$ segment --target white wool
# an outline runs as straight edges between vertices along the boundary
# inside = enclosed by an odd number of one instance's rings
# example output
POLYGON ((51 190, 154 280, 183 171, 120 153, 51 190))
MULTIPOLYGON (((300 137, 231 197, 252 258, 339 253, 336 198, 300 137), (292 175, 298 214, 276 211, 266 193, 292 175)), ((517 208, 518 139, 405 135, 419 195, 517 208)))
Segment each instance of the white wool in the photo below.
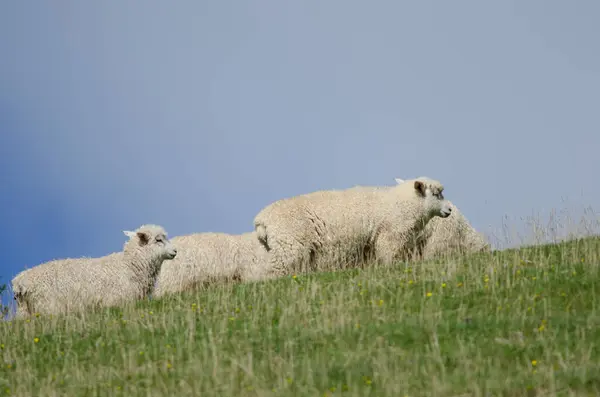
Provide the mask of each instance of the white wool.
POLYGON ((236 235, 221 233, 206 232, 174 237, 171 241, 179 249, 176 259, 164 261, 152 296, 159 297, 173 293, 202 288, 213 283, 224 282, 241 282, 261 279, 261 272, 265 264, 264 257, 268 254, 253 232, 236 235))

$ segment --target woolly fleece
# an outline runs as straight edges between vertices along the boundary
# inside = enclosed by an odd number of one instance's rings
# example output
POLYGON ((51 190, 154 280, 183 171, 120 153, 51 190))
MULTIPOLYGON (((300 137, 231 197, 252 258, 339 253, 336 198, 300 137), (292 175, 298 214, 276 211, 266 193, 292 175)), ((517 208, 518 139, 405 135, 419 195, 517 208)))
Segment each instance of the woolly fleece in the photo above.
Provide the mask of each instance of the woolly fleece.
POLYGON ((259 280, 263 278, 261 274, 265 265, 266 250, 258 240, 255 231, 238 235, 207 232, 174 237, 171 241, 179 249, 176 259, 164 261, 153 295, 155 297, 160 297, 165 295, 188 290, 198 289, 217 282, 241 282, 259 280))

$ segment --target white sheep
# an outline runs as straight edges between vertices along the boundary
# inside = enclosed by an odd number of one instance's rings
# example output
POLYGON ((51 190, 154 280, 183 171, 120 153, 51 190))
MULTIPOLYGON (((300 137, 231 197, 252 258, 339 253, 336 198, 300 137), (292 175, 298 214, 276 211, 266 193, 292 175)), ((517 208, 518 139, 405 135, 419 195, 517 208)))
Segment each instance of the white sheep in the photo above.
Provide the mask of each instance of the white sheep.
POLYGON ((445 219, 435 218, 428 223, 419 239, 421 245, 419 250, 421 259, 430 259, 446 255, 459 254, 465 254, 479 252, 491 252, 491 247, 485 236, 474 228, 458 208, 451 202, 452 210, 452 216, 445 219))
POLYGON ((172 237, 171 242, 179 249, 176 259, 164 261, 155 286, 153 297, 157 298, 168 294, 202 288, 213 283, 224 282, 237 282, 256 281, 261 279, 267 252, 257 238, 255 231, 238 235, 208 232, 172 237))
MULTIPOLYGON (((490 251, 491 247, 485 236, 473 228, 462 212, 450 201, 448 201, 452 209, 452 215, 445 218, 435 217, 428 222, 424 229, 417 238, 417 247, 414 259, 431 259, 437 257, 459 253, 463 254, 477 252, 490 251)), ((397 184, 405 183, 403 179, 396 178, 397 184)))
POLYGON ((98 258, 72 258, 53 260, 23 271, 13 278, 12 286, 17 306, 17 316, 21 317, 35 313, 46 314, 56 314, 80 311, 89 307, 114 306, 126 302, 147 297, 153 287, 157 275, 164 260, 176 258, 177 250, 168 239, 167 234, 160 225, 143 225, 134 231, 122 232, 130 238, 124 245, 123 251, 114 253, 98 258))
POLYGON ((258 238, 269 253, 268 277, 276 277, 294 272, 314 271, 324 263, 336 261, 333 266, 341 267, 344 262, 362 263, 371 258, 387 263, 408 258, 415 248, 416 237, 432 217, 450 217, 451 207, 442 194, 444 187, 440 182, 426 177, 420 177, 402 184, 384 189, 365 187, 358 187, 341 190, 320 191, 280 200, 268 205, 255 216, 254 223, 258 238))

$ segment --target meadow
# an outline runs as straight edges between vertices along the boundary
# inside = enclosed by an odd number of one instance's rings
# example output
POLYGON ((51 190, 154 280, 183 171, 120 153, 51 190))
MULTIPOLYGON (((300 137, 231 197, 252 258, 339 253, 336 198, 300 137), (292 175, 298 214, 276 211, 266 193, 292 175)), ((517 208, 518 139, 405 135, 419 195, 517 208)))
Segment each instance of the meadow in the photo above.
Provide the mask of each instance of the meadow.
POLYGON ((0 396, 435 396, 559 396, 600 394, 600 317, 598 309, 600 238, 590 237, 563 242, 416 263, 293 276, 266 282, 236 285, 217 285, 206 289, 128 306, 63 317, 38 316, 28 319, 0 322, 0 396))

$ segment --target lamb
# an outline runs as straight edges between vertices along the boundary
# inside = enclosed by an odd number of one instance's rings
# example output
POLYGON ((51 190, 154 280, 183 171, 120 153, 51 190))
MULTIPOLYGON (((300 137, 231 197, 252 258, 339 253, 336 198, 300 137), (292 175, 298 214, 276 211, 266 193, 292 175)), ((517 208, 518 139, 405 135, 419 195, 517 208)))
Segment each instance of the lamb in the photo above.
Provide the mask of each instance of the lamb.
POLYGON ((159 225, 146 224, 133 231, 122 231, 129 239, 124 245, 123 252, 117 252, 98 258, 70 258, 53 260, 23 271, 13 278, 12 286, 17 306, 17 317, 35 314, 62 314, 82 311, 87 308, 115 306, 127 302, 147 297, 151 291, 164 260, 176 258, 177 250, 168 239, 166 231, 159 225))
POLYGON ((380 262, 387 263, 408 258, 415 248, 416 237, 433 217, 449 217, 452 209, 442 194, 444 187, 439 181, 424 177, 420 177, 386 189, 363 187, 358 187, 341 190, 319 191, 277 201, 267 206, 256 215, 254 224, 258 239, 269 253, 266 277, 277 277, 291 273, 313 271, 322 264, 335 258, 340 264, 344 261, 364 262, 372 257, 380 262))
MULTIPOLYGON (((452 209, 452 216, 445 218, 435 217, 428 222, 421 234, 417 238, 417 247, 415 255, 412 259, 422 259, 426 260, 446 255, 451 255, 457 253, 464 254, 469 253, 490 251, 491 247, 485 236, 474 229, 462 212, 458 209, 454 203, 448 201, 452 209)), ((405 183, 403 179, 396 178, 397 184, 405 183)))
POLYGON ((258 240, 255 232, 250 232, 239 235, 220 233, 207 232, 174 237, 171 241, 179 248, 177 258, 165 261, 159 274, 153 294, 155 298, 178 292, 200 288, 218 282, 236 282, 257 281, 262 279, 261 273, 267 252, 258 240))

